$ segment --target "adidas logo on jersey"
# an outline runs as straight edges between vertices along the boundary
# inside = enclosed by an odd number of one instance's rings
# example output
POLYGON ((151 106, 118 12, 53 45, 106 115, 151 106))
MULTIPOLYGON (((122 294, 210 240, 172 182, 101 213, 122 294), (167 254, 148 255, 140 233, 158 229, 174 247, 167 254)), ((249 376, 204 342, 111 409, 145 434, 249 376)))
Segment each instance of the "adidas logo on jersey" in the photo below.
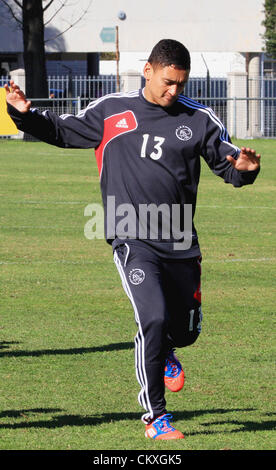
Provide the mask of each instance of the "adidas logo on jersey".
POLYGON ((128 126, 127 122, 125 118, 124 118, 119 121, 117 123, 115 127, 120 128, 128 128, 128 126))

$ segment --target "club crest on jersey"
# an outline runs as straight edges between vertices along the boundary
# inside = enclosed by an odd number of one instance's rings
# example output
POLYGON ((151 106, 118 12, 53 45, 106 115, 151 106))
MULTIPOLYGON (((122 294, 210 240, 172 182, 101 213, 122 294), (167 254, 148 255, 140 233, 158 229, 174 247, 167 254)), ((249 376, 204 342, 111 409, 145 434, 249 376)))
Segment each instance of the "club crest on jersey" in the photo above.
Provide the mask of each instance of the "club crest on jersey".
POLYGON ((192 135, 192 130, 188 127, 184 125, 180 126, 176 129, 176 135, 178 138, 179 139, 183 141, 187 141, 191 139, 193 134, 192 135))
POLYGON ((131 270, 129 274, 129 279, 132 284, 137 285, 141 284, 144 281, 145 277, 145 272, 142 270, 138 268, 135 268, 131 270))

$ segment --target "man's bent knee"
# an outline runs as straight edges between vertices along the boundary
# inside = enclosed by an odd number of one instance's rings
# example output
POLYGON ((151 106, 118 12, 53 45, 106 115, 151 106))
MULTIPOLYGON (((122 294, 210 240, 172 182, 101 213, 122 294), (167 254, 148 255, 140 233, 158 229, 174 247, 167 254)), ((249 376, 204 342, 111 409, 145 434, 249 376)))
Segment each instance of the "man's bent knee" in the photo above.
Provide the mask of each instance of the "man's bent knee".
POLYGON ((185 316, 185 321, 183 326, 176 331, 175 330, 173 335, 172 335, 174 343, 176 347, 183 347, 191 345, 196 341, 201 331, 202 315, 201 306, 191 309, 185 316))

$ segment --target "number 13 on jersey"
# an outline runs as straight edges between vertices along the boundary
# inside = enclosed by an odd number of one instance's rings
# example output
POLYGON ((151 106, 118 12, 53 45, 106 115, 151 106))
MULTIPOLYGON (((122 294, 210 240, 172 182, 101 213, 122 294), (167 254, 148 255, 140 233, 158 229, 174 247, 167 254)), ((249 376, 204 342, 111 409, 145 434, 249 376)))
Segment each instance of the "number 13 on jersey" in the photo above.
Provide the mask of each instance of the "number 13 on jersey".
MULTIPOLYGON (((158 142, 153 146, 154 151, 151 152, 149 156, 154 160, 157 160, 161 158, 163 152, 162 147, 163 142, 164 144, 165 138, 156 136, 154 138, 154 142, 158 142)), ((146 152, 148 144, 149 136, 150 138, 149 134, 144 134, 143 137, 143 141, 141 149, 141 154, 139 155, 143 158, 147 157, 146 156, 146 152)))

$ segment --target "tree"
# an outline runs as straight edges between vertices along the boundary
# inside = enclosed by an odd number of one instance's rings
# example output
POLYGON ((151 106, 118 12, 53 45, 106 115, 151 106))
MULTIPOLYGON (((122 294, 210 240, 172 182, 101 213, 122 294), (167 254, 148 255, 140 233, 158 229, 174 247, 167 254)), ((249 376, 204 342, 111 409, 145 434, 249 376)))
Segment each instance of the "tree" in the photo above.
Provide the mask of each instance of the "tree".
POLYGON ((26 95, 34 98, 39 97, 48 97, 48 92, 44 41, 44 29, 42 0, 23 0, 22 7, 24 56, 23 54, 24 60, 26 79, 26 95))
MULTIPOLYGON (((26 95, 31 98, 43 98, 48 97, 48 90, 46 68, 45 44, 44 35, 45 25, 49 23, 67 4, 67 0, 58 0, 56 9, 51 18, 46 21, 44 19, 44 14, 56 0, 2 0, 12 17, 17 23, 22 30, 23 36, 24 54, 23 52, 26 81, 26 95)), ((63 31, 58 33, 55 37, 49 40, 55 39, 79 22, 87 12, 91 4, 91 0, 88 7, 79 14, 78 18, 63 31)))
POLYGON ((264 12, 265 14, 265 19, 262 24, 265 26, 264 41, 265 39, 265 47, 267 54, 271 56, 274 59, 276 59, 276 0, 265 0, 264 6, 265 8, 264 12))

